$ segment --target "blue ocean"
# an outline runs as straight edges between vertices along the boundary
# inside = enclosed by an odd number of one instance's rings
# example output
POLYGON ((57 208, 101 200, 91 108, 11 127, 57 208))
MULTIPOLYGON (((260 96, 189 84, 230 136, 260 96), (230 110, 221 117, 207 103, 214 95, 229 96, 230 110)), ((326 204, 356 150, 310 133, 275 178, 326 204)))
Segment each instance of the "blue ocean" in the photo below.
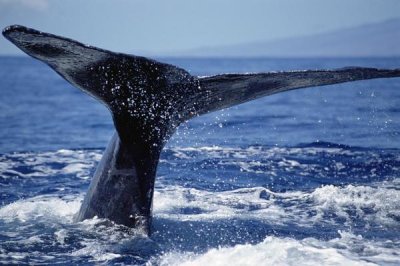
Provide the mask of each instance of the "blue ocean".
MULTIPOLYGON (((400 78, 371 80, 285 92, 196 118, 180 126, 163 151, 157 173, 153 210, 153 234, 149 238, 137 230, 109 224, 105 220, 96 218, 77 223, 73 222, 95 169, 114 130, 111 116, 105 107, 69 84, 44 64, 27 57, 0 57, 0 264, 65 265, 341 265, 400 265, 400 78)), ((192 74, 201 76, 225 73, 263 72, 281 70, 323 69, 355 66, 400 68, 400 58, 281 59, 273 58, 230 59, 224 58, 199 59, 158 58, 158 60, 183 67, 192 74)))

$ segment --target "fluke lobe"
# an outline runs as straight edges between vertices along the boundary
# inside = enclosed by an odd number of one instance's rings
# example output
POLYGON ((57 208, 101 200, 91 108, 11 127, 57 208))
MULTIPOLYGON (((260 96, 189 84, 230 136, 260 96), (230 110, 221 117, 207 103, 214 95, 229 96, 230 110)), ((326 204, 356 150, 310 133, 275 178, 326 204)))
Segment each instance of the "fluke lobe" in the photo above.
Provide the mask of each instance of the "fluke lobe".
POLYGON ((116 223, 143 229, 146 233, 150 233, 153 192, 157 166, 162 149, 179 124, 193 117, 269 95, 290 90, 366 79, 400 77, 400 69, 348 68, 333 70, 322 70, 244 74, 226 74, 208 77, 194 77, 183 69, 147 58, 113 52, 82 44, 76 41, 17 25, 3 29, 4 36, 27 54, 47 64, 70 83, 102 102, 111 112, 116 130, 98 166, 79 212, 75 218, 79 221, 93 217, 106 218, 116 223))

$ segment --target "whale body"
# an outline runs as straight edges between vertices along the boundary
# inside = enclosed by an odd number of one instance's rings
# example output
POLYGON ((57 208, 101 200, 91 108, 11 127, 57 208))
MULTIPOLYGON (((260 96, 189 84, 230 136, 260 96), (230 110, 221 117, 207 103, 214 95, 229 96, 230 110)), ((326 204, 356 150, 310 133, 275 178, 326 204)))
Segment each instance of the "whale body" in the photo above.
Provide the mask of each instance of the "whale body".
POLYGON ((97 168, 76 219, 78 221, 95 217, 106 218, 118 224, 139 228, 150 235, 153 194, 157 167, 162 149, 177 127, 183 122, 197 116, 250 101, 265 96, 291 90, 367 79, 400 77, 400 69, 383 69, 355 67, 332 70, 318 70, 241 74, 227 74, 205 77, 193 76, 183 69, 143 57, 112 52, 83 44, 73 40, 17 25, 3 29, 3 35, 27 54, 47 64, 70 83, 100 101, 110 110, 116 130, 97 168))

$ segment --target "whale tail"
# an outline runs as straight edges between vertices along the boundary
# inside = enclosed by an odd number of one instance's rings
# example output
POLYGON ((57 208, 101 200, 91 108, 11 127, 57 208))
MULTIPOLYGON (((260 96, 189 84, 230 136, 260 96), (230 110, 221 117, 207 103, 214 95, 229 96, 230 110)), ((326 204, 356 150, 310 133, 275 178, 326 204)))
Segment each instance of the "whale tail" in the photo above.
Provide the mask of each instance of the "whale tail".
POLYGON ((93 217, 108 218, 115 222, 129 226, 141 226, 149 230, 154 183, 159 156, 163 146, 180 123, 193 117, 239 104, 265 96, 290 90, 366 79, 396 77, 400 77, 400 69, 390 70, 370 68, 351 68, 332 70, 301 71, 249 74, 226 74, 209 77, 193 77, 183 69, 142 57, 117 53, 82 44, 73 40, 16 25, 8 27, 2 32, 4 36, 29 55, 46 63, 69 82, 102 102, 111 112, 117 133, 113 138, 98 167, 78 216, 79 220, 93 217))
POLYGON ((3 35, 27 54, 47 64, 73 85, 102 102, 111 112, 117 133, 113 138, 97 170, 78 217, 80 220, 95 216, 107 218, 119 223, 131 226, 148 223, 144 217, 150 217, 155 175, 160 153, 165 143, 183 119, 195 111, 196 104, 191 97, 193 90, 199 90, 198 80, 182 69, 142 57, 111 52, 86 45, 67 38, 61 37, 20 26, 11 26, 3 30, 3 35))

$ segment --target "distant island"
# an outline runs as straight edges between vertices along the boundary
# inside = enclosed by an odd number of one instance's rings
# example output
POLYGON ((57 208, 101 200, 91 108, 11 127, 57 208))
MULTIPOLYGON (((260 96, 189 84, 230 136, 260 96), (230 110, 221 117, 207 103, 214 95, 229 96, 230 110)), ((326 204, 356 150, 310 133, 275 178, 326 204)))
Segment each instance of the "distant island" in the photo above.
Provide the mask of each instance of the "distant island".
POLYGON ((170 53, 165 54, 169 56, 218 57, 400 57, 400 19, 393 19, 384 22, 371 24, 314 35, 296 37, 264 42, 253 42, 234 45, 214 47, 206 47, 170 53))

